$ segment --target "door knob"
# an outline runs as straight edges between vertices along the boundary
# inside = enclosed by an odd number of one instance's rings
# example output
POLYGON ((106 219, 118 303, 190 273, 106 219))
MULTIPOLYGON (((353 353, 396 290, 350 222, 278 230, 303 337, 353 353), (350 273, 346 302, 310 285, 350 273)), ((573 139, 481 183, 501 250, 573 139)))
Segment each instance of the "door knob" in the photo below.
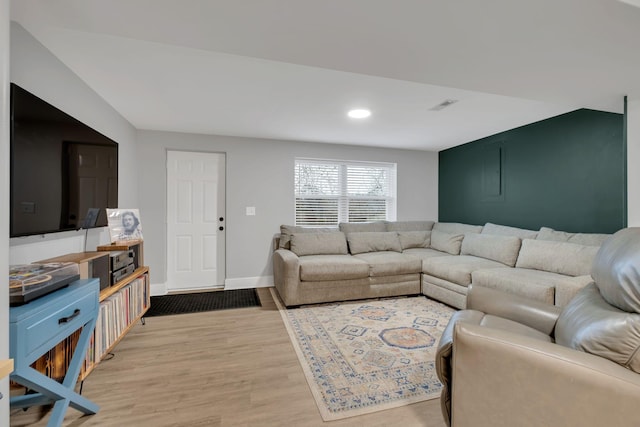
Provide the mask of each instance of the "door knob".
POLYGON ((219 228, 220 231, 223 231, 224 229, 223 225, 222 227, 221 225, 219 228))
POLYGON ((224 219, 223 217, 219 217, 219 221, 221 222, 225 220, 224 219))

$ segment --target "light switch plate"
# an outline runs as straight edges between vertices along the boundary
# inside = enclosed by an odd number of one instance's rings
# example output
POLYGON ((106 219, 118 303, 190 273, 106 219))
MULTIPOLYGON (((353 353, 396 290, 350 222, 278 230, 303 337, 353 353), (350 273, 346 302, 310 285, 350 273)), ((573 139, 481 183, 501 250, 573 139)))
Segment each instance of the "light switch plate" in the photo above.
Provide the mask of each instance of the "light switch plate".
POLYGON ((256 208, 254 207, 246 207, 246 215, 249 216, 255 216, 256 214, 256 208))

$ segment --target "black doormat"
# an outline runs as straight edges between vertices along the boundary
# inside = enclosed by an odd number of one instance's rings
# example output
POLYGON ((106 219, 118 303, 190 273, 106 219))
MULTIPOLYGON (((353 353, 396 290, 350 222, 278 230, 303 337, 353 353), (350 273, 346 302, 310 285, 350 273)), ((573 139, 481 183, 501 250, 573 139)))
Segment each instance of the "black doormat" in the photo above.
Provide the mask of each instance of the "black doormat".
POLYGON ((171 295, 159 296, 151 296, 151 308, 145 313, 144 317, 158 316, 179 314, 201 312, 217 310, 250 307, 261 306, 258 296, 255 289, 238 289, 240 290, 217 291, 171 295))

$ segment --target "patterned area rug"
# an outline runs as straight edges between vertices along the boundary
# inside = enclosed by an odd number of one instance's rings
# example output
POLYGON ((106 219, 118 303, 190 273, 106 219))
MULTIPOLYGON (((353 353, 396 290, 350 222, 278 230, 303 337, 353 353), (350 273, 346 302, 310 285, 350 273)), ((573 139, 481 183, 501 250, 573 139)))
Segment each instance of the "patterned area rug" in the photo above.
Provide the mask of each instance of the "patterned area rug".
POLYGON ((440 397, 441 385, 435 373, 435 352, 441 334, 455 310, 443 304, 421 297, 406 297, 311 305, 293 309, 285 309, 276 292, 272 287, 271 292, 277 304, 323 419, 327 421, 355 416, 440 397))

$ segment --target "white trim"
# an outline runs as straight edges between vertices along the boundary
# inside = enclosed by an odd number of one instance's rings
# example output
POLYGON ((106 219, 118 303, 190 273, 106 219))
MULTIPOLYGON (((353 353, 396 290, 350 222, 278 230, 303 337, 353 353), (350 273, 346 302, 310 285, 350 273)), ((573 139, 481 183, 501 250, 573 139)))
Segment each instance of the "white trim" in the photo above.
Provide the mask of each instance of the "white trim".
POLYGON ((168 288, 166 283, 151 283, 150 286, 150 292, 151 296, 159 296, 166 295, 168 292, 168 288))
POLYGON ((233 278, 226 278, 224 290, 245 289, 267 287, 274 287, 274 281, 273 276, 257 276, 255 277, 233 278))

